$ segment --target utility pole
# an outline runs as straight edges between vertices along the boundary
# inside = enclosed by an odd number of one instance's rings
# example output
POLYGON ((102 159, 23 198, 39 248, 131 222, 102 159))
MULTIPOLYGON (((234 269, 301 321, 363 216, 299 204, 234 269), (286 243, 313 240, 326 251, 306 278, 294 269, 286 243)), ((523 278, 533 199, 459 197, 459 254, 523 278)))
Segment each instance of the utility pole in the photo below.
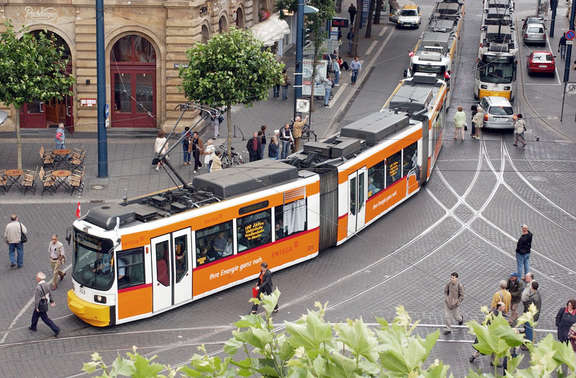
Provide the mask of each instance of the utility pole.
POLYGON ((550 35, 549 33, 550 38, 554 38, 555 23, 557 11, 558 0, 550 0, 550 5, 552 12, 552 14, 550 26, 550 35))
POLYGON ((98 178, 104 178, 108 177, 107 135, 106 124, 106 87, 105 64, 105 51, 104 44, 105 40, 104 29, 104 7, 103 0, 96 0, 96 22, 97 54, 97 95, 98 149, 98 178))
MULTIPOLYGON (((567 41, 564 76, 563 81, 564 83, 563 88, 562 101, 560 121, 563 122, 563 115, 565 100, 567 84, 569 80, 570 72, 570 68, 571 56, 573 40, 567 41)), ((574 21, 576 10, 575 6, 576 4, 576 0, 573 0, 571 10, 569 24, 569 30, 574 31, 574 21)))
POLYGON ((296 50, 295 75, 294 94, 295 92, 294 101, 294 110, 293 119, 295 119, 297 111, 297 102, 302 96, 303 67, 304 29, 304 0, 297 0, 297 27, 296 50))

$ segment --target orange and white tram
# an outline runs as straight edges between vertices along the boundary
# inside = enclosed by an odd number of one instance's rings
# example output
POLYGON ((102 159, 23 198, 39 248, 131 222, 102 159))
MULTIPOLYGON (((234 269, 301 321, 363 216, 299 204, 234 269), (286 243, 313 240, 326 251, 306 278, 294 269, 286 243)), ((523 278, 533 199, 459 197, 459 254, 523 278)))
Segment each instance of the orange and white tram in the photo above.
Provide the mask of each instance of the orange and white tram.
POLYGON ((322 142, 307 142, 302 152, 291 155, 286 161, 263 160, 197 176, 192 188, 175 188, 114 205, 104 205, 92 209, 82 218, 74 222, 72 288, 68 293, 68 304, 71 311, 84 321, 95 326, 109 326, 149 317, 256 278, 262 261, 266 261, 272 270, 279 270, 314 257, 323 249, 343 243, 374 221, 416 193, 428 179, 440 149, 445 113, 446 84, 432 75, 418 74, 402 81, 381 111, 367 116, 343 128, 339 135, 322 142))

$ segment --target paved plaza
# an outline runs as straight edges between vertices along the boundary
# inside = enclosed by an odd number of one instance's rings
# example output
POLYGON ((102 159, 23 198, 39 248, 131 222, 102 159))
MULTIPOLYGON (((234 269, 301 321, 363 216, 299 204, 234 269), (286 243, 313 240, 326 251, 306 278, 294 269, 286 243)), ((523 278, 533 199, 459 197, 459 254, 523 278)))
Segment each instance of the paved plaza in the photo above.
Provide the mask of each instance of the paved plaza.
MULTIPOLYGON (((372 324, 376 316, 392 319, 396 305, 404 305, 413 318, 422 322, 417 332, 423 335, 443 326, 443 288, 453 270, 458 272, 465 289, 463 312, 466 320, 483 318, 479 308, 488 304, 500 281, 516 271, 515 248, 521 224, 528 224, 534 236, 531 265, 541 289, 543 306, 535 337, 540 338, 555 330, 554 315, 567 300, 576 297, 576 254, 576 202, 573 195, 576 184, 576 99, 567 97, 563 123, 559 121, 561 88, 557 77, 528 77, 524 60, 530 49, 521 45, 518 80, 522 83, 514 106, 516 111, 524 114, 529 128, 527 148, 514 148, 511 133, 486 132, 480 142, 468 138, 462 143, 454 142, 448 126, 438 164, 426 189, 343 245, 323 251, 315 259, 274 274, 275 282, 281 291, 280 310, 273 320, 280 325, 286 320, 295 320, 317 301, 328 303, 327 319, 336 321, 359 317, 372 324)), ((34 335, 28 330, 35 273, 49 268, 46 252, 51 233, 65 234, 75 217, 76 203, 81 202, 83 212, 104 201, 118 202, 126 192, 129 198, 171 186, 168 177, 151 166, 153 138, 112 138, 109 143, 110 179, 96 179, 96 145, 91 135, 77 135, 69 143, 89 151, 87 188, 81 195, 65 193, 25 195, 15 192, 0 196, 0 216, 5 222, 15 212, 31 231, 22 269, 10 270, 5 247, 0 266, 0 377, 82 377, 81 367, 96 350, 108 361, 138 345, 141 353, 173 365, 186 363, 199 345, 205 344, 211 353, 222 353, 222 343, 231 336, 230 324, 249 311, 250 284, 242 285, 152 318, 112 328, 100 329, 88 326, 72 315, 66 306, 66 292, 72 286, 67 276, 55 293, 57 305, 49 314, 63 331, 57 340, 42 325, 34 335)), ((321 138, 333 134, 343 125, 380 109, 400 79, 408 61, 408 54, 422 30, 397 30, 385 23, 375 26, 372 40, 361 40, 361 57, 365 66, 360 84, 353 88, 347 84, 340 86, 330 107, 321 107, 313 114, 312 127, 321 138)), ((450 119, 458 104, 468 110, 476 102, 472 95, 474 69, 479 37, 481 2, 467 2, 461 56, 456 68, 450 119)), ((233 119, 239 130, 233 144, 238 151, 246 150, 241 134, 248 137, 264 123, 271 131, 291 119, 292 97, 287 102, 271 99, 248 108, 234 107, 233 119)), ((455 377, 463 377, 468 371, 473 338, 465 329, 456 329, 451 335, 441 336, 429 361, 439 357, 449 364, 455 377)), ((34 166, 40 146, 52 143, 51 138, 26 138, 24 146, 24 167, 34 166)), ((1 139, 0 168, 13 168, 15 152, 10 139, 1 139)), ((567 28, 564 1, 559 4, 556 38, 550 40, 551 50, 555 52, 560 32, 567 28)), ((182 166, 179 146, 171 158, 185 179, 193 181, 192 169, 182 166)), ((516 15, 518 20, 532 13, 533 2, 518 1, 516 15)), ((490 372, 486 357, 473 366, 490 372)), ((422 5, 427 20, 432 3, 422 5)), ((203 129, 203 138, 210 136, 210 129, 203 129)))

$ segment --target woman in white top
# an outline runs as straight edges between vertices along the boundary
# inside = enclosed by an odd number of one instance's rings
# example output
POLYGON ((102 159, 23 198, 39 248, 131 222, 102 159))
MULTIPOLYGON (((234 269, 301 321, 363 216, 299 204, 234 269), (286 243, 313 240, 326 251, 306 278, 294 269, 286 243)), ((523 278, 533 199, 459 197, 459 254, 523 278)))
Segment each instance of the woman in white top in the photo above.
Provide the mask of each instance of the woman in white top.
POLYGON ((206 143, 204 149, 204 164, 208 166, 209 171, 211 171, 211 166, 214 156, 215 152, 214 139, 209 139, 206 143))
MULTIPOLYGON (((157 158, 161 155, 166 153, 168 150, 168 145, 166 135, 164 131, 163 130, 159 130, 157 136, 155 140, 154 145, 155 158, 157 158)), ((159 159, 155 169, 158 171, 162 163, 159 159)))

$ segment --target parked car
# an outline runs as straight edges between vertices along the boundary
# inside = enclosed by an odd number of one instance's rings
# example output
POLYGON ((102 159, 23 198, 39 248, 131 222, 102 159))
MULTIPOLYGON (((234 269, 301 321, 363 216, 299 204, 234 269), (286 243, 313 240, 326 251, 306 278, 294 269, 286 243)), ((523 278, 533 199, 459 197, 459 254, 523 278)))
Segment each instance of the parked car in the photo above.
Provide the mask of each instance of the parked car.
POLYGON ((523 20, 523 25, 522 30, 523 30, 530 24, 545 24, 545 20, 546 21, 543 17, 534 15, 535 16, 529 16, 524 19, 523 20))
POLYGON ((554 75, 555 73, 555 56, 549 51, 538 50, 533 52, 528 56, 527 65, 527 70, 529 74, 540 73, 544 73, 554 75))
POLYGON ((514 113, 513 108, 509 100, 503 97, 495 96, 487 96, 482 98, 480 105, 484 111, 484 128, 503 129, 514 129, 514 118, 513 120, 514 113))
POLYGON ((533 44, 546 45, 546 26, 542 23, 539 24, 535 23, 527 23, 523 29, 523 40, 525 44, 533 44))

